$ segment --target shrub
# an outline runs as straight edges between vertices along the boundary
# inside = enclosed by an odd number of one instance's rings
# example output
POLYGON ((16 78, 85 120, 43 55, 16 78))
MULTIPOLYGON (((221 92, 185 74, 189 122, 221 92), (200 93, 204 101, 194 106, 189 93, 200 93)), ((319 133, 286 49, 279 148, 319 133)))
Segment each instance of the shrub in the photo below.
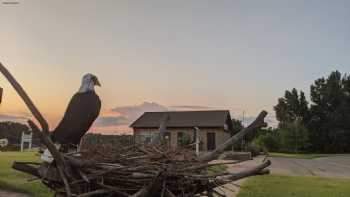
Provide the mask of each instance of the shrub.
POLYGON ((309 146, 308 131, 301 122, 301 121, 297 120, 296 121, 289 123, 287 123, 284 127, 280 129, 281 149, 281 151, 299 153, 297 152, 303 151, 309 146))
POLYGON ((264 151, 264 149, 258 145, 254 143, 250 143, 246 145, 245 150, 246 151, 251 153, 252 157, 256 157, 256 156, 260 155, 260 153, 264 151))

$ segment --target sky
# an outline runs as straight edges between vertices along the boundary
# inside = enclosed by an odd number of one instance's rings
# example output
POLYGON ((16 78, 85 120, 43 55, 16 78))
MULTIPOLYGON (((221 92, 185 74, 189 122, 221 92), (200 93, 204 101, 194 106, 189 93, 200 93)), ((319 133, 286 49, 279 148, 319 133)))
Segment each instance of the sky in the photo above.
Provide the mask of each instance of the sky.
MULTIPOLYGON (((50 128, 54 128, 60 120, 71 97, 79 88, 82 76, 86 73, 92 73, 98 76, 102 86, 95 89, 102 101, 102 113, 91 130, 96 132, 117 133, 129 131, 128 124, 145 111, 182 110, 202 110, 229 109, 233 117, 241 119, 244 110, 247 121, 254 117, 262 110, 268 111, 271 125, 276 124, 273 108, 286 89, 296 88, 308 92, 314 80, 335 70, 350 73, 350 1, 305 0, 241 0, 214 1, 210 0, 143 1, 91 0, 57 1, 49 0, 0 0, 0 60, 12 73, 23 86, 50 124, 50 128), (13 5, 5 2, 19 2, 13 5)), ((14 120, 23 121, 31 116, 22 101, 4 78, 0 75, 0 86, 4 88, 3 102, 0 107, 0 120, 14 120)))

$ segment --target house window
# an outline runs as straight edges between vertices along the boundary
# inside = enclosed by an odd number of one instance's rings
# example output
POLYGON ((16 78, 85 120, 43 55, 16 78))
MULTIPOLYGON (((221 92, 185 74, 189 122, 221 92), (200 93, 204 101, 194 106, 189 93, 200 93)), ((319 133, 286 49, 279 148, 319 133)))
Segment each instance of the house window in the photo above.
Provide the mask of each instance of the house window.
POLYGON ((139 131, 138 136, 139 142, 147 144, 149 144, 156 138, 157 132, 151 131, 139 131))

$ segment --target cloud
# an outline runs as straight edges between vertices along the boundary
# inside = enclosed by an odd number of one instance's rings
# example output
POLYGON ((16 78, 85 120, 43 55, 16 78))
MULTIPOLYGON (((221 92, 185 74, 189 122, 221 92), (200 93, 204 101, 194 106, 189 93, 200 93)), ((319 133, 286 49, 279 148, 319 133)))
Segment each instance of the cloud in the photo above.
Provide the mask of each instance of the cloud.
POLYGON ((95 127, 103 127, 118 126, 128 124, 128 119, 123 116, 116 116, 118 117, 110 116, 102 116, 97 119, 94 124, 95 127))
POLYGON ((211 109, 211 107, 205 106, 200 106, 184 105, 179 105, 177 106, 171 106, 171 108, 182 109, 198 110, 204 110, 211 109))
POLYGON ((21 116, 17 116, 4 114, 0 114, 0 121, 7 121, 22 122, 22 123, 25 122, 28 118, 29 117, 21 116))
POLYGON ((143 103, 139 105, 127 106, 116 107, 111 110, 115 112, 116 112, 130 120, 134 121, 136 119, 145 112, 166 111, 167 111, 170 109, 167 107, 154 102, 143 102, 143 103))
POLYGON ((92 129, 90 130, 97 131, 118 131, 122 130, 125 131, 129 131, 130 129, 128 126, 145 112, 163 111, 167 111, 170 109, 167 107, 154 102, 144 102, 138 105, 128 106, 119 106, 111 109, 107 109, 102 112, 100 117, 95 121, 92 129))

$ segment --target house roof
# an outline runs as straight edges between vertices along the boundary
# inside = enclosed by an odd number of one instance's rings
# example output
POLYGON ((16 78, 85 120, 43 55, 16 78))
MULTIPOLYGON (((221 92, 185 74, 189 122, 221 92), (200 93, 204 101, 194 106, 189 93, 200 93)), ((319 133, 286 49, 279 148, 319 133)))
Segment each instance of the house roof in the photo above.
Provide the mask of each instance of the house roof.
POLYGON ((166 125, 168 127, 224 127, 225 123, 230 128, 232 128, 231 118, 228 110, 212 110, 210 111, 177 111, 155 112, 146 112, 130 125, 130 127, 137 128, 158 128, 166 116, 170 117, 166 125))

